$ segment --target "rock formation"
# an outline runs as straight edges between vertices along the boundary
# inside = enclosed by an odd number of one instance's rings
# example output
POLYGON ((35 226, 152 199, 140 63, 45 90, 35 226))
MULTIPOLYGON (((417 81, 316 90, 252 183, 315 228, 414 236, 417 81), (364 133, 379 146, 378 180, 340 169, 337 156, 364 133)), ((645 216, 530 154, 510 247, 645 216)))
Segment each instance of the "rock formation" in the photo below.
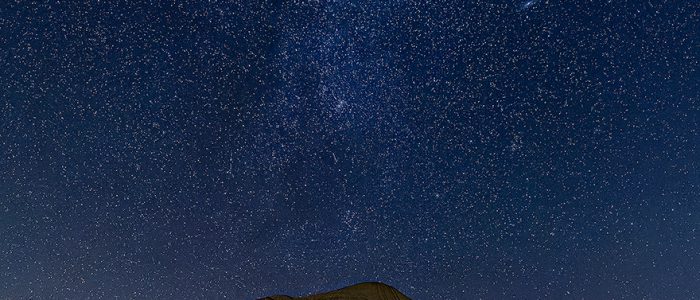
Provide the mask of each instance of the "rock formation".
POLYGON ((410 300, 409 298, 391 286, 382 283, 372 282, 362 283, 350 286, 337 290, 325 293, 300 297, 293 297, 281 295, 273 296, 260 299, 263 300, 410 300))

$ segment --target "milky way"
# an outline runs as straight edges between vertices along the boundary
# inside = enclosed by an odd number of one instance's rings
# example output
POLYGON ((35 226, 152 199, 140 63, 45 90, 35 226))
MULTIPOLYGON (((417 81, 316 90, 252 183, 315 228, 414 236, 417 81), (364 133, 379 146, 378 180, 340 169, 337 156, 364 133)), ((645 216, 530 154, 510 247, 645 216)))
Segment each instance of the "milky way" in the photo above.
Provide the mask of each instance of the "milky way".
POLYGON ((389 283, 413 299, 646 299, 692 299, 700 297, 700 165, 698 129, 700 3, 687 1, 197 1, 138 4, 96 1, 37 4, 20 1, 0 5, 0 298, 252 299, 274 294, 303 295, 365 281, 389 283))

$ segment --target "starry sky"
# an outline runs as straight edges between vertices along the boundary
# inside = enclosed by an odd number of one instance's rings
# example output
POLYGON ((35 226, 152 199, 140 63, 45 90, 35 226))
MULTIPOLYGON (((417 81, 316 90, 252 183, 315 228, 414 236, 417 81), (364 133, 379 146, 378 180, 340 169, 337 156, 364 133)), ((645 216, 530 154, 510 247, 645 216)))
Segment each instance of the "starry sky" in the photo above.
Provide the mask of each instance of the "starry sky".
POLYGON ((415 299, 519 298, 592 299, 691 299, 700 297, 700 137, 700 1, 482 0, 436 1, 214 1, 47 1, 42 4, 19 0, 0 3, 0 298, 252 299, 274 294, 303 295, 365 281, 382 281, 415 299))

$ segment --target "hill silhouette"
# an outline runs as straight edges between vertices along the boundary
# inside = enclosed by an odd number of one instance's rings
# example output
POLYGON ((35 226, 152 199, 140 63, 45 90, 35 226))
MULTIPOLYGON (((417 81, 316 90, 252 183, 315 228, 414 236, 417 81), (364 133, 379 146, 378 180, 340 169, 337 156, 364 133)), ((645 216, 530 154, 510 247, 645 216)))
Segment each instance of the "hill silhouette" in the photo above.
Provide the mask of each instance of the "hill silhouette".
POLYGON ((333 291, 314 295, 299 297, 294 297, 283 295, 272 296, 260 299, 261 300, 411 300, 409 298, 396 289, 388 285, 377 282, 367 282, 350 286, 333 291))

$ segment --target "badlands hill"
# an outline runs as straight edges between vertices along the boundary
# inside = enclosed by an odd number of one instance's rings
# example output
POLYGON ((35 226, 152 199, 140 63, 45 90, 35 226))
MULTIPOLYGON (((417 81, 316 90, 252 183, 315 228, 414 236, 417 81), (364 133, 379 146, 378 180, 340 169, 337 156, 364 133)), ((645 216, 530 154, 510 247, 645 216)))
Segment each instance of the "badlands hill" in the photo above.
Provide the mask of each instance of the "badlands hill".
POLYGON ((260 300, 410 300, 409 298, 396 289, 386 284, 374 282, 367 282, 354 285, 330 292, 307 296, 299 297, 293 297, 282 295, 280 295, 263 298, 260 300))

